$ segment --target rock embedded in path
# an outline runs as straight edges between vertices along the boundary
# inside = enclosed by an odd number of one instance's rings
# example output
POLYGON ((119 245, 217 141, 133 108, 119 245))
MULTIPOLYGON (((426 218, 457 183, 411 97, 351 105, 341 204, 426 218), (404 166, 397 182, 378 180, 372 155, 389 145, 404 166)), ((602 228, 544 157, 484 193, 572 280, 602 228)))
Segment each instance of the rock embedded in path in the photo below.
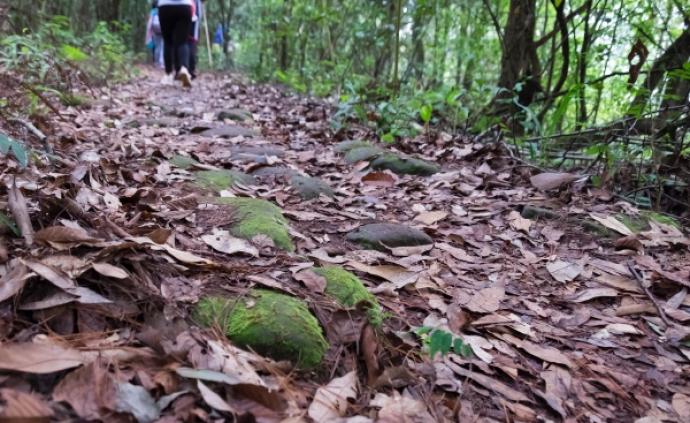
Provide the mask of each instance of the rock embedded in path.
POLYGON ((364 247, 381 251, 387 251, 388 248, 409 247, 433 244, 433 239, 423 231, 400 224, 384 223, 363 225, 347 235, 346 240, 357 243, 364 247))
POLYGON ((223 125, 218 127, 207 129, 200 132, 200 135, 206 137, 234 138, 239 136, 250 137, 259 136, 260 132, 257 130, 235 125, 223 125))
POLYGON ((252 113, 244 109, 235 108, 231 109, 223 110, 219 111, 216 116, 217 120, 223 121, 227 119, 240 122, 246 122, 253 121, 252 113))
POLYGON ((235 184, 252 185, 256 183, 256 181, 252 176, 242 172, 231 170, 208 170, 206 171, 199 171, 194 174, 198 184, 205 188, 213 190, 218 192, 232 188, 235 184))
POLYGON ((293 175, 290 179, 291 186, 296 190, 300 197, 304 200, 309 200, 318 198, 322 195, 329 197, 334 197, 334 190, 325 182, 317 178, 299 175, 293 175))
POLYGON ((201 300, 195 310, 195 320, 205 326, 220 326, 231 341, 241 347, 248 348, 262 355, 278 360, 287 360, 304 369, 314 368, 320 364, 329 346, 318 321, 309 310, 305 302, 291 296, 268 290, 254 289, 243 297, 237 298, 208 297, 201 300))
POLYGON ((145 118, 132 120, 125 123, 125 127, 130 128, 153 127, 157 127, 161 128, 168 127, 177 127, 180 123, 179 119, 168 117, 160 117, 158 118, 145 118))
POLYGON ((361 147, 357 147, 348 151, 345 156, 345 161, 350 164, 353 164, 362 161, 369 161, 376 158, 381 155, 384 154, 384 150, 374 146, 365 146, 361 147))
POLYGON ((272 240, 275 246, 286 251, 290 252, 294 251, 294 245, 290 237, 288 222, 279 207, 268 201, 262 199, 246 198, 217 198, 212 201, 216 204, 229 205, 232 212, 233 223, 230 228, 230 232, 235 236, 244 239, 251 240, 258 235, 264 235, 272 240))
POLYGON ((388 153, 375 158, 370 164, 371 168, 377 170, 389 170, 400 175, 407 175, 430 176, 440 171, 440 167, 436 164, 415 158, 407 157, 400 157, 392 153, 388 153))

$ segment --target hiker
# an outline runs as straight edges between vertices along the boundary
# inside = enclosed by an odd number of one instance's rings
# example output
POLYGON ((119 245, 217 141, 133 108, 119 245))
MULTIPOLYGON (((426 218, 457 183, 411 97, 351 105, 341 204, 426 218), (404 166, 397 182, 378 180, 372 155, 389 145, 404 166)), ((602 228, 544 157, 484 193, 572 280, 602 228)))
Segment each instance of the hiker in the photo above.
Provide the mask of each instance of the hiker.
POLYGON ((193 18, 192 28, 189 40, 190 54, 190 65, 189 69, 192 79, 196 79, 196 69, 198 61, 198 44, 200 37, 202 19, 203 15, 202 0, 194 0, 195 4, 195 15, 193 18))
POLYGON ((192 19, 195 13, 195 0, 158 0, 158 10, 164 42, 164 56, 165 70, 166 74, 161 82, 165 85, 171 85, 175 79, 179 80, 185 88, 191 87, 191 74, 189 73, 190 61, 190 53, 188 39, 190 33, 192 29, 192 19))
POLYGON ((149 15, 149 19, 147 25, 147 33, 146 42, 147 46, 152 52, 153 61, 154 65, 160 68, 164 68, 163 49, 163 40, 158 11, 158 0, 153 0, 151 6, 151 11, 149 15))

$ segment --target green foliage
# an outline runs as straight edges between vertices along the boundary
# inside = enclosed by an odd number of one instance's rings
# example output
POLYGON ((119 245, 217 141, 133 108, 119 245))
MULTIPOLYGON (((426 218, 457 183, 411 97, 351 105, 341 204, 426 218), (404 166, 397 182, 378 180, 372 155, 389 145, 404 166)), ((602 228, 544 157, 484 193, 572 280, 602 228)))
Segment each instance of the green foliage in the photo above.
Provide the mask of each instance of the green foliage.
POLYGON ((0 153, 7 155, 11 153, 12 155, 20 166, 20 167, 24 168, 28 165, 29 155, 27 147, 22 143, 11 138, 5 134, 0 133, 0 153))
POLYGON ((326 279, 327 285, 325 290, 326 294, 334 298, 341 304, 348 307, 354 307, 363 303, 368 310, 369 320, 373 326, 380 326, 383 320, 383 315, 379 304, 375 296, 369 292, 363 284, 361 280, 352 273, 338 266, 329 266, 313 269, 314 272, 326 279))
POLYGON ((421 337, 428 350, 431 360, 438 354, 444 356, 452 351, 464 357, 472 357, 472 352, 471 347, 463 341, 460 337, 456 337, 451 333, 444 330, 427 327, 421 327, 415 331, 417 335, 421 337))
POLYGON ((13 220, 8 217, 8 216, 1 212, 0 213, 0 227, 5 227, 11 230, 14 235, 16 236, 20 236, 21 234, 20 230, 18 228, 13 220))

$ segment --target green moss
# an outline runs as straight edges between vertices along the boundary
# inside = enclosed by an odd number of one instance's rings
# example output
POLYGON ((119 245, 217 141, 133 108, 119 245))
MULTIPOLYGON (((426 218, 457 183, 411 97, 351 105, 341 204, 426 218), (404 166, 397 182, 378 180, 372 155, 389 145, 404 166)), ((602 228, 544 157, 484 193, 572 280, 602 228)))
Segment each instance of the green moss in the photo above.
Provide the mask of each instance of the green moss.
POLYGON ((646 219, 656 221, 654 222, 660 223, 674 227, 678 229, 682 229, 682 227, 677 220, 670 216, 650 211, 643 211, 642 214, 646 219))
POLYGON ((361 161, 368 161, 374 159, 384 153, 382 149, 374 146, 365 146, 363 147, 357 147, 349 150, 345 156, 345 161, 350 164, 355 163, 361 161))
POLYGON ((185 169, 185 170, 190 168, 193 166, 200 164, 198 161, 190 157, 177 154, 170 160, 170 164, 178 168, 185 169))
POLYGON ((218 198, 213 201, 219 204, 225 204, 230 206, 233 210, 235 221, 231 228, 231 233, 238 237, 250 240, 255 236, 260 235, 265 235, 272 239, 276 246, 286 251, 294 252, 294 245, 290 237, 288 230, 288 223, 279 207, 268 201, 260 199, 244 198, 218 198))
POLYGON ((339 152, 348 152, 353 149, 361 147, 375 147, 371 143, 364 141, 346 141, 339 143, 335 146, 335 150, 339 152))
POLYGON ((313 271, 326 279, 327 285, 325 290, 326 294, 336 299, 339 304, 348 307, 354 307, 362 303, 366 304, 369 310, 368 313, 371 324, 375 326, 380 326, 383 319, 381 308, 375 296, 368 291, 360 279, 352 273, 338 266, 328 266, 321 268, 314 268, 313 271))
POLYGON ((71 107, 90 106, 92 100, 88 97, 77 94, 71 93, 60 93, 60 99, 61 103, 65 106, 71 107))
POLYGON ((238 183, 246 185, 251 185, 256 182, 253 177, 241 172, 229 170, 211 170, 205 171, 196 172, 197 183, 204 188, 220 191, 226 190, 238 183))
POLYGON ((279 360, 288 360, 303 368, 312 368, 320 364, 329 345, 325 339, 318 321, 311 313, 304 302, 290 296, 267 290, 253 290, 245 297, 237 299, 228 299, 216 297, 205 298, 200 301, 195 311, 195 319, 201 324, 207 326, 218 324, 230 339, 239 346, 249 348, 260 354, 279 360))
POLYGON ((386 169, 402 175, 411 175, 430 176, 440 171, 438 165, 415 158, 399 157, 394 154, 384 154, 371 162, 371 167, 376 170, 382 170, 386 169))
POLYGON ((632 216, 621 214, 616 215, 617 219, 635 233, 647 231, 651 229, 649 222, 651 221, 679 228, 681 227, 676 220, 668 216, 658 213, 650 211, 643 211, 637 216, 632 216))

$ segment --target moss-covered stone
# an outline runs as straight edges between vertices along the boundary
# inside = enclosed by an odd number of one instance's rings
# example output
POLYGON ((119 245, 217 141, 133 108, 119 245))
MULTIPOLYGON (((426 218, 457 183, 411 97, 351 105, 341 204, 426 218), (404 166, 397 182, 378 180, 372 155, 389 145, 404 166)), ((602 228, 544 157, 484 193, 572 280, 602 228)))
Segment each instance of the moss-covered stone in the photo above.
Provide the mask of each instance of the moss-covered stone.
POLYGON ((212 297, 201 299, 195 311, 195 319, 201 324, 207 326, 216 324, 223 328, 230 340, 239 346, 252 349, 258 353, 277 360, 288 360, 303 368, 312 368, 320 364, 329 346, 323 335, 321 327, 304 302, 290 296, 267 290, 252 290, 246 297, 234 299, 212 297))
POLYGON ((281 209, 267 200, 248 198, 218 198, 213 201, 218 204, 223 204, 228 205, 232 208, 234 222, 229 231, 235 236, 249 240, 258 235, 264 235, 272 239, 274 243, 277 247, 290 252, 294 251, 294 245, 290 237, 288 229, 288 223, 282 213, 281 209))
POLYGON ((376 170, 390 170, 397 174, 404 175, 410 175, 429 176, 439 172, 440 170, 438 165, 419 159, 407 157, 400 157, 392 153, 388 153, 378 157, 371 162, 371 167, 376 170))
POLYGON ((679 229, 682 227, 680 225, 676 220, 669 216, 650 211, 643 211, 637 216, 632 216, 621 214, 616 215, 617 219, 632 231, 636 233, 647 231, 651 229, 650 222, 651 221, 675 227, 679 229))
POLYGON ((387 223, 376 223, 362 226, 347 235, 346 240, 358 243, 364 247, 387 252, 387 248, 408 247, 433 244, 433 239, 423 231, 403 225, 387 223))
POLYGON ((381 308, 375 296, 368 291, 360 279, 352 273, 338 266, 329 266, 320 268, 314 268, 313 271, 326 279, 327 283, 325 293, 335 299, 340 304, 347 307, 355 307, 360 304, 364 304, 368 309, 369 319, 373 326, 378 326, 382 323, 383 319, 381 308))
POLYGON ((296 171, 287 167, 283 166, 264 166, 266 167, 261 167, 255 170, 251 173, 252 175, 260 178, 267 177, 271 177, 282 178, 294 175, 296 171))
POLYGON ((299 175, 293 175, 290 180, 291 185, 303 200, 309 200, 317 198, 321 195, 332 197, 334 196, 334 191, 329 185, 320 179, 299 175))
POLYGON ((217 119, 222 121, 228 119, 240 122, 248 121, 252 121, 253 117, 251 112, 243 109, 236 108, 234 109, 229 109, 220 111, 217 115, 217 119))
POLYGON ((183 169, 188 169, 192 167, 200 164, 198 161, 190 157, 177 154, 170 159, 170 164, 178 168, 183 169))
POLYGON ((195 172, 195 176, 199 185, 206 188, 214 190, 219 192, 228 189, 237 184, 250 185, 255 184, 255 180, 252 176, 239 171, 227 170, 210 170, 206 171, 195 172))
POLYGON ((353 149, 361 147, 374 147, 371 143, 364 141, 354 141, 346 141, 338 143, 335 147, 336 152, 348 152, 353 149))
POLYGON ((349 150, 345 156, 345 161, 350 164, 362 161, 369 161, 383 154, 384 152, 383 150, 377 147, 373 146, 366 146, 362 147, 357 147, 353 149, 349 150))

